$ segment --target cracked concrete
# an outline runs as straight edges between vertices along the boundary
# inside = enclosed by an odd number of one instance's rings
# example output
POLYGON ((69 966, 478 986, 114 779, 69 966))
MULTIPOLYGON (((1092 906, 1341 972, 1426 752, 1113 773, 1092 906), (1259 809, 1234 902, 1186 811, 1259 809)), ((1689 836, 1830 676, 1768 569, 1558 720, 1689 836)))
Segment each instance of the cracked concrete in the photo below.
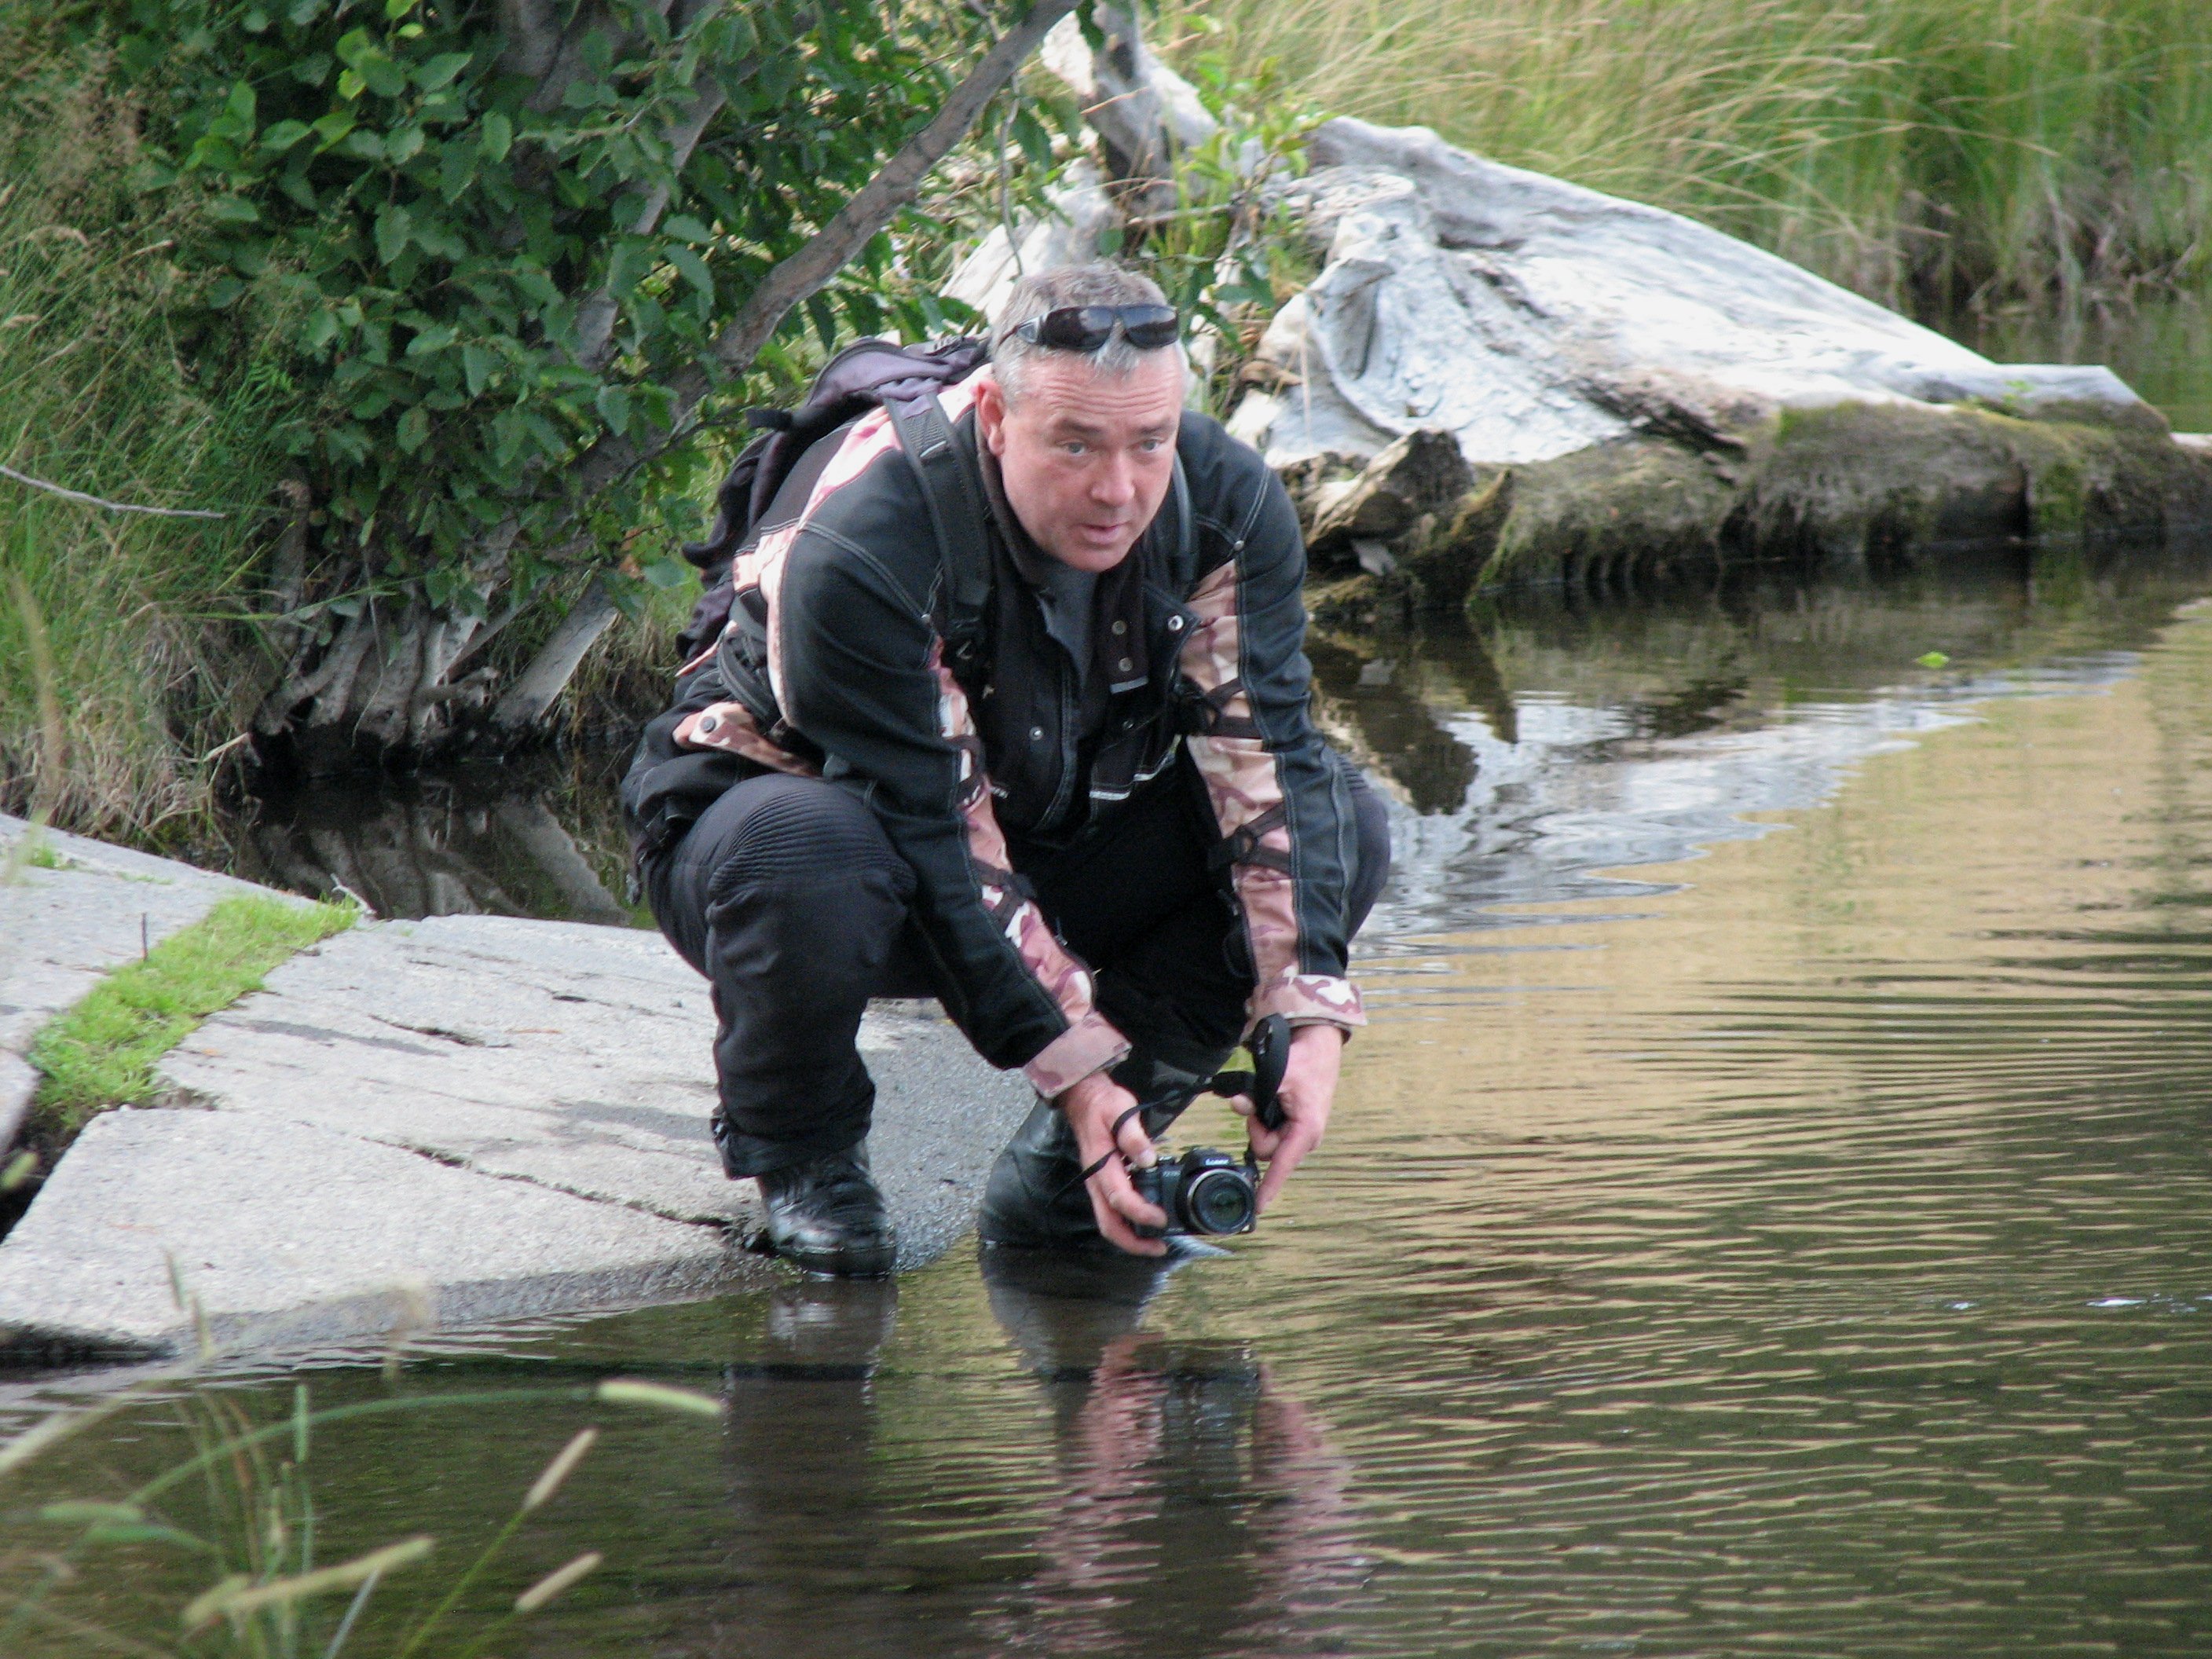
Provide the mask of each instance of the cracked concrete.
MULTIPOLYGON (((355 1340, 398 1324, 469 1323, 708 1294, 781 1271, 738 1247, 759 1220, 753 1185, 723 1177, 705 1126, 713 1099, 708 988, 657 935, 622 928, 477 915, 362 926, 288 962, 258 993, 208 1021, 162 1061, 163 1105, 95 1120, 0 1249, 0 1323, 21 1358, 177 1353, 196 1340, 179 1283, 220 1345, 234 1349, 355 1340)), ((879 1090, 873 1161, 900 1230, 902 1267, 932 1260, 966 1230, 993 1158, 1029 1105, 1022 1079, 987 1067, 931 1004, 880 1004, 867 1015, 860 1043, 879 1090)), ((221 884, 197 906, 178 902, 167 932, 243 884, 149 860, 177 876, 177 895, 221 884)), ((121 927, 113 893, 88 890, 77 905, 93 927, 121 927)), ((94 951, 59 992, 79 994, 99 976, 94 951)))

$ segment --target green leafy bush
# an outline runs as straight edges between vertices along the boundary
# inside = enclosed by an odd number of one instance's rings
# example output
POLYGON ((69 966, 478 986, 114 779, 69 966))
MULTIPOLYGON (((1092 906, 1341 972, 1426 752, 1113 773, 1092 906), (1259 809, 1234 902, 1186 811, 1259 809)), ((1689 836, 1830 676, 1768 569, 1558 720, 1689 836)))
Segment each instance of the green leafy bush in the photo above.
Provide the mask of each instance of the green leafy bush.
MULTIPOLYGON (((376 548, 372 575, 387 587, 416 586, 435 607, 480 610, 492 597, 464 550, 513 517, 541 532, 573 514, 559 472, 605 434, 665 433, 680 414, 671 381, 707 360, 716 333, 773 266, 866 182, 910 126, 936 108, 976 20, 963 7, 908 9, 909 29, 884 30, 881 9, 854 0, 661 8, 641 0, 607 0, 597 27, 552 32, 537 44, 501 29, 491 5, 459 0, 130 0, 116 58, 128 82, 156 94, 138 181, 154 190, 206 184, 202 252, 228 269, 208 298, 219 309, 255 301, 284 325, 295 378, 319 393, 283 435, 319 484, 318 500, 356 544, 376 548)), ((809 301, 807 313, 825 341, 842 331, 935 325, 927 299, 885 303, 886 239, 878 238, 853 274, 809 301)), ((629 514, 608 501, 599 529, 612 538, 629 514)), ((525 534, 523 559, 545 552, 525 534)))

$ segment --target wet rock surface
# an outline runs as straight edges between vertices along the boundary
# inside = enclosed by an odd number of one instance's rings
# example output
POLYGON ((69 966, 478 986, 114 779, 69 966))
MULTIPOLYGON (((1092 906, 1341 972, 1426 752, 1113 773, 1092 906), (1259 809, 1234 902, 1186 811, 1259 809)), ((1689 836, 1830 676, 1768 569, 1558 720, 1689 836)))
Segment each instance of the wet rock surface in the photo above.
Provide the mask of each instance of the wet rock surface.
MULTIPOLYGON (((743 1246, 759 1220, 754 1184, 724 1178, 708 1135, 713 1018, 704 983, 653 933, 572 923, 459 915, 361 926, 279 967, 259 992, 206 1022, 161 1063, 161 1104, 96 1118, 0 1248, 0 1351, 26 1360, 173 1352, 192 1346, 198 1326, 228 1349, 335 1342, 404 1326, 462 1323, 703 1294, 782 1272, 743 1246)), ((860 1045, 880 1091, 872 1151, 910 1267, 933 1258, 966 1230, 991 1160, 1030 1103, 1019 1076, 990 1071, 931 1004, 883 1004, 869 1012, 860 1045)), ((10 951, 34 944, 41 953, 10 976, 10 1034, 33 1030, 137 950, 141 913, 156 940, 247 884, 85 842, 85 871, 30 871, 26 886, 8 890, 10 951)))

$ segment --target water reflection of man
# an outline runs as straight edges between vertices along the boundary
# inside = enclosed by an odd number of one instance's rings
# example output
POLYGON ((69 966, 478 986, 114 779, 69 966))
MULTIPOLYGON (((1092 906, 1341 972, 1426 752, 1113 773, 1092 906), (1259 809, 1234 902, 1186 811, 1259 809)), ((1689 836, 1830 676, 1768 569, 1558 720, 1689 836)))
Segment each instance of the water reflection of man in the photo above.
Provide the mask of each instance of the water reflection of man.
POLYGON ((729 1619, 689 1617, 684 1651, 727 1656, 1008 1652, 1158 1655, 1303 1650, 1346 1627, 1345 1600, 1362 1575, 1345 1506, 1348 1465, 1241 1346, 1166 1342, 1139 1328, 1164 1268, 1105 1257, 1073 1279, 1037 1271, 1037 1253, 997 1252, 987 1259, 992 1308, 1048 1396, 1056 1466, 1029 1549, 1012 1554, 1013 1536, 994 1540, 996 1571, 967 1556, 994 1472, 1031 1462, 1027 1447, 1004 1443, 1024 1419, 959 1421, 933 1400, 931 1460, 906 1503, 896 1497, 896 1470, 926 1447, 892 1448, 878 1436, 884 1386, 876 1370, 896 1316, 895 1285, 811 1281, 775 1293, 761 1348, 731 1372, 726 1392, 739 1609, 729 1619), (927 1510, 937 1504, 957 1540, 938 1538, 927 1510))
POLYGON ((992 1310, 1051 1396, 1062 1476, 1038 1542, 1042 1565, 1021 1593, 988 1617, 994 1648, 1076 1654, 1212 1654, 1337 1650, 1328 1637, 1346 1628, 1345 1603, 1366 1570, 1354 1547, 1345 1494, 1352 1470, 1304 1407, 1276 1389, 1267 1368, 1240 1344, 1175 1342, 1139 1328, 1143 1310, 1167 1271, 1153 1264, 1102 1259, 1078 1275, 1029 1253, 987 1253, 992 1310))
POLYGON ((993 337, 990 366, 939 396, 988 549, 992 591, 972 660, 947 649, 936 507, 880 410, 814 443, 736 559, 731 624, 647 732, 624 788, 654 915, 679 951, 713 981, 719 1018, 717 1139, 729 1175, 758 1178, 776 1249, 814 1270, 863 1274, 888 1269, 893 1241, 864 1151, 874 1093, 853 1041, 870 994, 937 994, 987 1060, 1026 1071, 1041 1102, 994 1170, 981 1223, 986 1237, 1021 1245, 1106 1240, 1133 1254, 1162 1249, 1133 1230, 1165 1218, 1137 1195, 1115 1150, 1136 1163, 1254 1021, 1279 1012, 1295 1026, 1279 1133, 1253 1124, 1265 1206, 1326 1130, 1344 1037, 1363 1018, 1345 955, 1389 862, 1385 811, 1312 726, 1302 600, 1304 546, 1291 501, 1255 452, 1185 409, 1176 315, 1151 282, 1108 266, 1034 275, 1018 287, 993 337), (706 755, 728 757, 703 801, 684 797, 706 755))

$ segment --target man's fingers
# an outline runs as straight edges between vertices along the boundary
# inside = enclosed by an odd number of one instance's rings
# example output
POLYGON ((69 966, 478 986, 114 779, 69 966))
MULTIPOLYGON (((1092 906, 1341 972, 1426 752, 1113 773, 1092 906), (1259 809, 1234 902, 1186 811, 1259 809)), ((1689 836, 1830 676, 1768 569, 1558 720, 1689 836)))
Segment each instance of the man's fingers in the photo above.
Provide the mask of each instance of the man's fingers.
POLYGON ((1248 1121, 1247 1133, 1254 1153, 1264 1163, 1274 1158, 1289 1131, 1287 1127, 1269 1129, 1255 1117, 1248 1121))
POLYGON ((1121 1126, 1115 1135, 1116 1145, 1122 1154, 1135 1167, 1149 1167, 1156 1159, 1156 1152, 1142 1125, 1141 1115, 1131 1115, 1121 1126))
POLYGON ((1256 1194, 1256 1208, 1263 1213, 1309 1152, 1318 1143, 1319 1135, 1294 1120, 1276 1139, 1278 1143, 1272 1153, 1261 1153, 1267 1158, 1266 1171, 1256 1194))
POLYGON ((1168 1224, 1164 1211, 1139 1196, 1126 1170, 1111 1164, 1093 1180, 1093 1188, 1111 1210, 1131 1221, 1151 1227, 1164 1227, 1168 1224))
POLYGON ((1127 1253, 1153 1256, 1164 1255, 1167 1246, 1160 1240, 1146 1238, 1133 1231, 1132 1220, 1152 1226, 1165 1226, 1165 1213, 1139 1199, 1124 1170, 1110 1163, 1088 1182, 1096 1221, 1103 1237, 1127 1253))

